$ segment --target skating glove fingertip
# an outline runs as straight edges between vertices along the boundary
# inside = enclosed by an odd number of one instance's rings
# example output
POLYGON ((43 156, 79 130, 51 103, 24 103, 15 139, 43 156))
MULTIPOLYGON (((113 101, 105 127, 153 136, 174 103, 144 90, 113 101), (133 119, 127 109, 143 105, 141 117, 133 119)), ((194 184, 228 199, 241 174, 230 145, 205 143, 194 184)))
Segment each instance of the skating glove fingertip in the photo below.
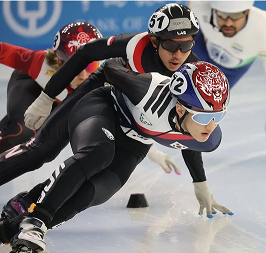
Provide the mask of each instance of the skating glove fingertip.
POLYGON ((231 216, 235 214, 232 212, 228 213, 223 213, 224 215, 227 214, 231 216))

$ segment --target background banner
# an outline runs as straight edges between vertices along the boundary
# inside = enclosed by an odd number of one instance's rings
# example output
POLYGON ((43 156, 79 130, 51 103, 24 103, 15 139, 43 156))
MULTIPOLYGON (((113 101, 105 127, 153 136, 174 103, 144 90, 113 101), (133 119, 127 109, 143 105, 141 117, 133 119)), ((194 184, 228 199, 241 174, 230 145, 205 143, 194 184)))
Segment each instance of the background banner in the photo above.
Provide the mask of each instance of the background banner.
MULTIPOLYGON (((29 48, 34 50, 51 48, 54 36, 59 29, 66 24, 75 21, 84 21, 95 25, 101 32, 105 36, 123 33, 130 33, 146 31, 148 21, 152 13, 163 4, 172 2, 174 1, 0 1, 0 22, 1 32, 0 41, 9 43, 29 48)), ((254 5, 260 8, 266 10, 266 1, 257 1, 254 5)), ((187 1, 177 1, 180 3, 187 5, 187 1)))

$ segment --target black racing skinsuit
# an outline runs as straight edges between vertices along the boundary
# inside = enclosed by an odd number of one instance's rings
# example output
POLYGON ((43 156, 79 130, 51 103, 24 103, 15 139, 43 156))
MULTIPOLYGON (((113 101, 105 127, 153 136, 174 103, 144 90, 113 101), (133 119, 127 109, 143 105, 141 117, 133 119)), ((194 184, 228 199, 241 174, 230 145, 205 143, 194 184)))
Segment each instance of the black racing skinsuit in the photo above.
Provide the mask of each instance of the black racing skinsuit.
MULTIPOLYGON (((72 108, 77 102, 81 98, 87 93, 96 88, 102 86, 106 80, 103 72, 100 67, 99 70, 95 71, 84 83, 71 94, 54 110, 34 137, 35 139, 21 145, 18 149, 3 153, 0 158, 0 183, 1 185, 25 173, 39 168, 46 162, 53 160, 59 153, 69 142, 69 136, 67 127, 68 117, 72 108)), ((157 53, 156 49, 152 46, 151 42, 147 42, 146 34, 123 34, 113 38, 111 45, 110 43, 111 37, 108 37, 94 41, 85 45, 75 52, 55 74, 50 80, 43 91, 51 97, 58 95, 73 78, 92 61, 108 59, 108 58, 121 57, 127 60, 131 52, 135 57, 132 58, 136 66, 140 66, 146 72, 158 72, 164 75, 170 76, 174 73, 164 67, 157 53), (128 45, 131 40, 135 36, 139 36, 146 39, 141 40, 136 46, 128 45)), ((182 150, 182 155, 194 181, 206 181, 201 154, 200 152, 188 150, 182 150)), ((76 210, 74 205, 66 207, 65 212, 69 214, 61 217, 55 215, 52 226, 73 217, 76 213, 82 211, 86 206, 78 206, 76 210), (74 210, 66 210, 70 208, 74 210)), ((30 192, 30 196, 33 202, 36 202, 46 182, 38 185, 30 192)), ((191 62, 199 60, 195 55, 190 54, 186 62, 191 62)))
MULTIPOLYGON (((105 80, 104 74, 100 69, 94 73, 77 89, 71 94, 54 110, 34 137, 29 143, 23 143, 20 147, 10 151, 0 154, 0 186, 25 173, 39 168, 45 163, 52 161, 69 142, 67 126, 68 117, 71 109, 81 97, 95 88, 103 86, 105 80)), ((139 36, 141 34, 122 34, 114 38, 111 45, 107 46, 110 36, 87 44, 78 50, 55 74, 50 80, 43 91, 51 97, 55 97, 65 88, 67 83, 75 77, 88 63, 93 61, 121 56, 122 58, 127 59, 129 54, 127 51, 133 52, 137 47, 138 51, 133 55, 142 55, 133 61, 137 65, 142 67, 145 72, 158 72, 164 75, 171 76, 172 72, 165 68, 151 42, 147 43, 146 35, 141 37, 146 38, 146 41, 141 41, 136 47, 134 43, 130 51, 128 48, 129 41, 135 36, 139 36), (143 47, 139 50, 140 45, 143 47)), ((200 152, 182 151, 182 155, 194 181, 202 181, 206 180, 201 156, 200 152)), ((198 58, 191 53, 186 62, 198 61, 198 58)))

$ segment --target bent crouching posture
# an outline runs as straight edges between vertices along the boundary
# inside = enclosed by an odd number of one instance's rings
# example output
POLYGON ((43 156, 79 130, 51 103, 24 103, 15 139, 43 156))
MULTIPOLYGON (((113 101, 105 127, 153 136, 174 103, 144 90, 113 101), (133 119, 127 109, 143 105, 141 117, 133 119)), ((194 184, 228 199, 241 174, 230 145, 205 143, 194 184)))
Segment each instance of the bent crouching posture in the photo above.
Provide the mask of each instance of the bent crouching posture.
MULTIPOLYGON (((9 229, 6 234, 14 233, 11 242, 14 252, 21 252, 25 247, 35 252, 45 251, 44 235, 51 226, 61 223, 71 209, 81 207, 76 213, 84 210, 84 201, 88 207, 101 204, 108 200, 124 185, 135 168, 145 157, 150 147, 150 142, 155 141, 165 146, 178 149, 182 148, 204 152, 214 151, 219 146, 221 139, 221 130, 218 125, 225 116, 229 100, 229 84, 224 74, 215 66, 206 62, 188 63, 179 68, 170 78, 155 72, 142 74, 134 72, 122 66, 120 58, 106 61, 104 69, 107 80, 114 86, 99 88, 84 96, 74 107, 69 118, 69 128, 71 145, 74 155, 62 163, 43 187, 37 203, 31 205, 28 212, 8 221, 9 229)), ((208 188, 206 181, 194 183, 195 192, 200 204, 200 212, 206 207, 208 216, 215 212, 214 208, 224 213, 233 214, 230 210, 218 204, 214 199, 208 188)), ((5 232, 2 227, 0 236, 5 232)))

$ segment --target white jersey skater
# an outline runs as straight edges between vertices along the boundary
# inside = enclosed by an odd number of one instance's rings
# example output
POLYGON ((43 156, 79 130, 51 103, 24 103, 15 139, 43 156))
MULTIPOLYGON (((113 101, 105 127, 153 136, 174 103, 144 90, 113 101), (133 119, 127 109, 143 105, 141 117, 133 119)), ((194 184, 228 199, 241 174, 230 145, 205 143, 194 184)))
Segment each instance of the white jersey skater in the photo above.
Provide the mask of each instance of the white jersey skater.
POLYGON ((232 37, 225 37, 219 30, 216 19, 216 13, 211 8, 210 2, 199 2, 193 1, 190 5, 193 10, 196 14, 199 20, 201 29, 206 39, 206 44, 209 55, 214 61, 223 66, 229 68, 237 68, 250 63, 259 55, 266 56, 266 30, 261 28, 263 27, 258 24, 262 24, 266 23, 266 12, 255 7, 251 7, 247 22, 244 28, 232 37), (211 23, 211 18, 213 21, 213 26, 211 23))
POLYGON ((199 20, 201 30, 199 34, 196 38, 196 44, 193 50, 198 56, 202 60, 210 62, 216 65, 225 73, 229 80, 230 86, 231 87, 240 79, 254 61, 257 56, 261 56, 266 62, 266 31, 261 24, 266 24, 266 12, 253 6, 251 7, 246 24, 243 29, 238 32, 232 37, 226 37, 219 30, 215 11, 211 7, 211 3, 204 1, 190 1, 190 7, 195 13, 199 20))
POLYGON ((169 84, 172 78, 156 73, 147 73, 141 74, 136 72, 130 71, 121 64, 119 59, 114 59, 106 62, 104 69, 107 81, 114 86, 111 93, 116 111, 122 128, 126 135, 138 141, 146 144, 150 144, 154 141, 160 144, 171 148, 180 149, 188 149, 203 152, 209 152, 215 149, 219 146, 221 139, 221 128, 217 126, 206 142, 199 142, 189 135, 184 135, 176 129, 176 110, 177 98, 173 97, 170 91, 169 84))

